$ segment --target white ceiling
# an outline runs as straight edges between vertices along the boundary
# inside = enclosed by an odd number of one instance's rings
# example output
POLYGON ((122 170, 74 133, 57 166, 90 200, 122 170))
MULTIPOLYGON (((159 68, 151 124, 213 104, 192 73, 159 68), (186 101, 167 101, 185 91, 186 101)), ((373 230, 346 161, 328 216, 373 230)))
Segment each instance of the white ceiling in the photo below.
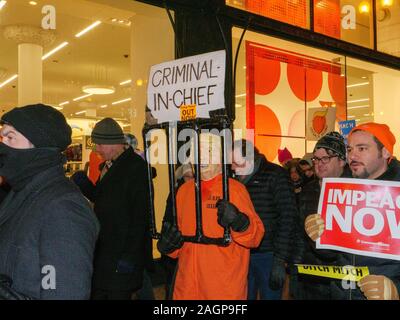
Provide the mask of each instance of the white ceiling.
MULTIPOLYGON (((101 118, 106 116, 130 120, 130 102, 111 106, 112 102, 131 97, 131 88, 135 83, 122 86, 119 83, 130 78, 130 38, 131 28, 127 25, 112 21, 112 19, 129 21, 135 14, 153 15, 160 14, 161 10, 130 0, 53 0, 43 1, 37 0, 37 6, 30 5, 28 0, 12 0, 7 2, 6 6, 0 11, 0 83, 18 72, 18 47, 16 43, 3 37, 2 27, 15 24, 25 24, 40 27, 44 16, 41 12, 43 5, 53 5, 56 9, 56 40, 50 45, 44 48, 44 54, 66 40, 70 44, 43 62, 43 102, 56 106, 65 101, 70 101, 70 104, 64 106, 62 112, 68 117, 88 108, 97 110, 97 116, 101 118), (116 93, 109 95, 95 95, 73 103, 72 99, 83 95, 81 87, 92 84, 100 84, 113 85, 116 89, 116 93), (100 25, 79 38, 74 35, 97 20, 103 21, 100 25), (110 105, 106 108, 99 107, 106 104, 110 105)), ((4 112, 18 105, 18 81, 16 80, 0 89, 0 111, 4 112)))

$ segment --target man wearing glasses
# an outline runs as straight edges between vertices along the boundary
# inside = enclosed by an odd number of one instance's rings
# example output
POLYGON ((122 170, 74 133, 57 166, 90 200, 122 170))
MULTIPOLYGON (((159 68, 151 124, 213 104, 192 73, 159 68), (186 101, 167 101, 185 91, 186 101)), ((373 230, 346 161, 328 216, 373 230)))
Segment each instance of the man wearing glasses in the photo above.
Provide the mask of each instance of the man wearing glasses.
MULTIPOLYGON (((352 177, 346 162, 346 149, 343 137, 337 132, 330 132, 321 138, 316 144, 313 153, 312 161, 314 165, 317 178, 305 185, 300 195, 299 205, 300 217, 300 223, 303 227, 305 219, 309 216, 316 213, 318 209, 318 204, 320 195, 322 179, 336 177, 352 177)), ((330 279, 303 275, 298 275, 297 282, 295 276, 293 280, 292 291, 293 296, 297 299, 310 299, 314 300, 325 299, 330 299, 330 279)), ((302 240, 300 241, 303 252, 303 264, 326 265, 334 262, 337 255, 327 254, 326 250, 316 250, 314 242, 302 231, 302 240)))

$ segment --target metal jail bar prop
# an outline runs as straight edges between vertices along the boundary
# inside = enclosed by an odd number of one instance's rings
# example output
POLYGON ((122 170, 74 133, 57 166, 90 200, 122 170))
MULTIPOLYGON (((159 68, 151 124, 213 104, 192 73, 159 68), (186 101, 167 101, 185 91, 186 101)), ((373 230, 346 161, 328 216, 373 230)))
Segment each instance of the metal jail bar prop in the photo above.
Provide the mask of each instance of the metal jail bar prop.
MULTIPOLYGON (((228 153, 226 139, 226 134, 227 130, 231 130, 231 122, 224 116, 219 116, 213 120, 205 119, 198 119, 179 122, 181 129, 190 128, 194 130, 194 150, 195 188, 196 227, 196 235, 183 235, 184 241, 189 242, 227 246, 231 241, 230 228, 224 228, 224 232, 221 238, 211 238, 204 235, 202 221, 201 183, 200 170, 200 133, 203 128, 222 130, 223 134, 221 137, 222 153, 222 167, 223 183, 222 187, 223 193, 223 199, 229 200, 228 167, 227 159, 228 153)), ((147 163, 147 167, 149 183, 149 188, 151 225, 150 223, 152 237, 155 239, 160 239, 160 234, 157 230, 154 206, 154 190, 152 182, 152 174, 150 154, 149 150, 152 142, 146 137, 151 130, 160 129, 165 131, 167 139, 168 157, 169 182, 172 205, 172 212, 173 222, 178 228, 177 219, 175 177, 174 161, 170 159, 175 159, 173 147, 174 138, 173 129, 178 126, 172 126, 168 123, 151 125, 145 124, 142 132, 147 163)))

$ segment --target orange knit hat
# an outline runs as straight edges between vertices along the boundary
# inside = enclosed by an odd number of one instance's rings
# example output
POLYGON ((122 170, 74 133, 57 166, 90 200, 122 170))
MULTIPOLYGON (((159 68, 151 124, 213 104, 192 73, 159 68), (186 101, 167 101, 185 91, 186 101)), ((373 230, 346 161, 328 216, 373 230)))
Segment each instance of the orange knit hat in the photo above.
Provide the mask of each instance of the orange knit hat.
POLYGON ((359 130, 365 131, 370 133, 374 136, 375 136, 377 140, 379 140, 390 153, 392 156, 393 154, 393 149, 395 142, 396 144, 396 139, 392 132, 391 132, 389 127, 385 124, 376 123, 372 122, 368 122, 357 126, 353 128, 349 134, 349 138, 354 131, 359 130))

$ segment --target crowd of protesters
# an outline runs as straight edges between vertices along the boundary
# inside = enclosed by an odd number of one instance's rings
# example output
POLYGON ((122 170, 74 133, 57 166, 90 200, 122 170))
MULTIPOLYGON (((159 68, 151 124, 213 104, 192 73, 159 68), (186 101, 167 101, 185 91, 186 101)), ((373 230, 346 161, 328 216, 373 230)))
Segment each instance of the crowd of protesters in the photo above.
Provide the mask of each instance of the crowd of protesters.
MULTIPOLYGON (((317 248, 316 243, 325 230, 325 223, 318 211, 323 178, 351 178, 384 181, 400 181, 400 166, 393 153, 396 140, 388 125, 370 122, 353 127, 346 140, 337 132, 329 132, 317 141, 311 153, 295 159, 287 148, 277 151, 280 166, 268 160, 251 141, 239 140, 233 143, 231 175, 228 179, 229 197, 223 192, 223 173, 221 137, 212 133, 200 134, 200 169, 196 178, 192 165, 187 163, 176 168, 175 193, 169 195, 157 245, 166 277, 166 299, 223 300, 227 299, 272 300, 286 299, 317 300, 348 299, 399 300, 400 264, 399 260, 317 248), (354 285, 346 286, 339 279, 299 273, 298 264, 317 266, 367 266, 370 272, 354 285), (198 236, 198 212, 200 207, 202 235, 198 236), (201 196, 196 204, 196 189, 201 196)), ((71 129, 60 112, 49 106, 38 104, 13 109, 2 116, 0 152, 1 199, 0 212, 0 299, 11 300, 52 299, 154 299, 150 275, 155 271, 150 226, 151 190, 158 196, 151 180, 145 158, 133 135, 124 135, 122 128, 114 119, 106 118, 97 123, 91 133, 96 157, 86 171, 78 171, 68 180, 63 171, 65 160, 63 152, 71 142, 71 129)), ((151 176, 157 176, 154 167, 151 176)))

